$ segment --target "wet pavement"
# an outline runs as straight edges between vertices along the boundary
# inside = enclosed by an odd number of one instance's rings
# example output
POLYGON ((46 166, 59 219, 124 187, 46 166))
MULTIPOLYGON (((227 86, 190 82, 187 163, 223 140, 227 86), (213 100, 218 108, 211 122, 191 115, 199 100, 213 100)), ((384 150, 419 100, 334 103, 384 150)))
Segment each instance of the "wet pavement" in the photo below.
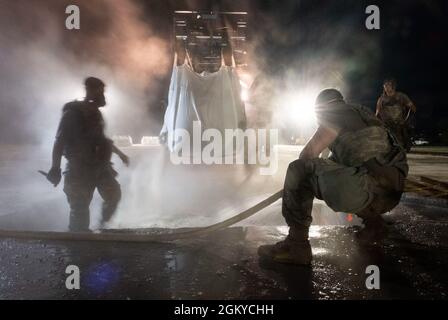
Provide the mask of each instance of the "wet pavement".
POLYGON ((178 241, 173 243, 120 243, 47 241, 0 239, 0 299, 243 299, 446 299, 448 294, 448 226, 447 209, 403 204, 387 215, 390 231, 389 237, 381 244, 377 243, 367 245, 358 243, 354 234, 360 227, 330 226, 313 226, 310 235, 314 258, 311 268, 261 262, 255 252, 260 244, 273 243, 283 238, 287 231, 286 227, 262 226, 235 227, 216 232, 201 238, 178 241), (67 290, 65 284, 68 275, 64 272, 69 264, 79 266, 81 277, 80 290, 67 290), (380 270, 380 290, 367 290, 365 283, 367 277, 366 268, 370 265, 377 265, 380 270))
MULTIPOLYGON (((361 221, 354 216, 333 212, 322 203, 316 202, 313 211, 314 223, 310 234, 314 257, 311 268, 271 264, 259 261, 256 251, 259 245, 273 243, 283 238, 287 231, 281 216, 281 201, 277 202, 239 225, 198 238, 167 243, 135 243, 44 241, 0 238, 0 299, 289 299, 446 299, 448 294, 448 213, 446 202, 420 198, 407 194, 401 204, 386 217, 390 225, 390 236, 381 244, 359 244, 354 236, 361 221), (66 268, 70 265, 78 266, 81 273, 81 290, 66 290, 66 268), (366 289, 366 268, 370 265, 377 265, 380 270, 380 290, 366 289)), ((157 150, 132 147, 127 150, 134 162, 130 169, 118 167, 124 196, 114 228, 145 227, 144 232, 154 232, 158 228, 199 227, 221 221, 251 206, 281 188, 287 164, 297 158, 297 149, 283 150, 280 159, 278 175, 270 177, 261 177, 252 168, 227 166, 213 167, 176 167, 159 165, 157 150)), ((48 168, 48 156, 40 153, 37 159, 35 150, 14 147, 0 153, 0 229, 33 230, 67 230, 67 204, 61 189, 49 186, 35 170, 48 168)), ((422 174, 448 182, 448 157, 410 155, 411 175, 422 174)), ((95 228, 100 203, 97 196, 91 206, 92 212, 91 227, 95 228)))

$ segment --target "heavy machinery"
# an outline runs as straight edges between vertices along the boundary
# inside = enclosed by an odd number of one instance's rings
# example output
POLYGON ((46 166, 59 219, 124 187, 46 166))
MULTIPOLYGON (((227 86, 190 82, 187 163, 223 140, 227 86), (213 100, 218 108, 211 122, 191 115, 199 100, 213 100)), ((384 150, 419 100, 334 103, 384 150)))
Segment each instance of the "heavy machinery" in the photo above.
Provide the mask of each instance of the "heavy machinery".
POLYGON ((229 39, 232 46, 233 56, 237 67, 243 67, 247 66, 247 41, 247 12, 222 12, 200 11, 174 11, 174 31, 176 41, 182 41, 190 57, 195 60, 195 63, 209 70, 217 70, 221 65, 221 54, 222 48, 228 46, 229 39))

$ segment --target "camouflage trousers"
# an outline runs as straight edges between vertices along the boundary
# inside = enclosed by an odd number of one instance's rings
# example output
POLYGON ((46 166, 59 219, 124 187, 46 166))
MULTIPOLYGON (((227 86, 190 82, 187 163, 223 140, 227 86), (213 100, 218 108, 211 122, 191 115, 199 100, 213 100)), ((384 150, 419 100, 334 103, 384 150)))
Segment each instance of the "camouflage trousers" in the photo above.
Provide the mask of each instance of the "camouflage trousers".
POLYGON ((395 136, 399 144, 408 152, 409 152, 412 146, 412 144, 409 125, 405 124, 407 123, 402 124, 393 122, 385 122, 386 127, 388 128, 391 133, 395 136))
POLYGON ((312 222, 312 208, 314 198, 324 200, 329 207, 336 212, 353 213, 364 219, 376 217, 391 210, 399 203, 402 192, 389 190, 387 184, 382 183, 370 175, 365 168, 346 167, 328 159, 315 159, 311 160, 296 160, 289 165, 285 180, 283 195, 282 213, 289 227, 298 226, 310 226, 312 222))
POLYGON ((89 207, 96 188, 103 200, 102 211, 102 223, 109 221, 115 212, 121 197, 121 189, 119 184, 115 177, 117 174, 110 164, 98 166, 76 165, 71 165, 69 162, 67 169, 64 173, 64 190, 70 207, 69 226, 70 231, 88 231, 90 223, 90 214, 89 207))

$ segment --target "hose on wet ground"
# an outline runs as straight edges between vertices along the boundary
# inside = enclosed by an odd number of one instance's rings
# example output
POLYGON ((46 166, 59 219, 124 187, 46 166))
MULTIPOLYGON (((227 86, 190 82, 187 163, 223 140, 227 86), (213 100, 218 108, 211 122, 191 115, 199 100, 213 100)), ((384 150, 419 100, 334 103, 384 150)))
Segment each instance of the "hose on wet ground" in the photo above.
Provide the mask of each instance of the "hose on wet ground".
MULTIPOLYGON (((126 230, 106 230, 100 233, 90 232, 68 232, 46 231, 29 231, 7 230, 0 230, 0 238, 14 238, 25 239, 48 240, 83 241, 104 241, 127 242, 159 242, 198 237, 220 230, 227 228, 250 217, 272 204, 281 198, 283 190, 280 190, 253 206, 221 222, 206 227, 187 229, 178 229, 167 232, 147 234, 141 233, 132 233, 130 229, 126 230)), ((406 192, 426 191, 426 187, 433 189, 434 185, 441 186, 448 188, 448 184, 432 179, 425 177, 421 177, 423 181, 429 184, 429 186, 424 186, 411 179, 407 179, 411 184, 406 192)))
POLYGON ((124 232, 105 231, 100 233, 88 232, 68 232, 46 231, 29 231, 7 230, 0 230, 0 238, 15 238, 24 239, 47 240, 80 241, 103 241, 126 242, 159 242, 176 240, 203 236, 210 233, 227 228, 252 216, 275 202, 281 198, 283 190, 280 190, 250 208, 243 211, 221 222, 205 227, 176 231, 153 234, 143 234, 124 232))

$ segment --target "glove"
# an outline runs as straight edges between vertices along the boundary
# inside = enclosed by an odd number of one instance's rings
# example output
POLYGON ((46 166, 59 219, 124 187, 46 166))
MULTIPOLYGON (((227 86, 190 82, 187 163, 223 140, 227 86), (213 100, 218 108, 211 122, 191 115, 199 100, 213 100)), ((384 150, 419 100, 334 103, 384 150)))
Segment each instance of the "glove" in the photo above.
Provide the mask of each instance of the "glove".
POLYGON ((130 160, 128 156, 124 154, 122 154, 121 153, 120 158, 125 165, 128 166, 129 166, 130 162, 130 160))
POLYGON ((47 180, 55 186, 55 187, 60 183, 61 179, 61 170, 60 168, 52 167, 49 171, 47 175, 47 180))

